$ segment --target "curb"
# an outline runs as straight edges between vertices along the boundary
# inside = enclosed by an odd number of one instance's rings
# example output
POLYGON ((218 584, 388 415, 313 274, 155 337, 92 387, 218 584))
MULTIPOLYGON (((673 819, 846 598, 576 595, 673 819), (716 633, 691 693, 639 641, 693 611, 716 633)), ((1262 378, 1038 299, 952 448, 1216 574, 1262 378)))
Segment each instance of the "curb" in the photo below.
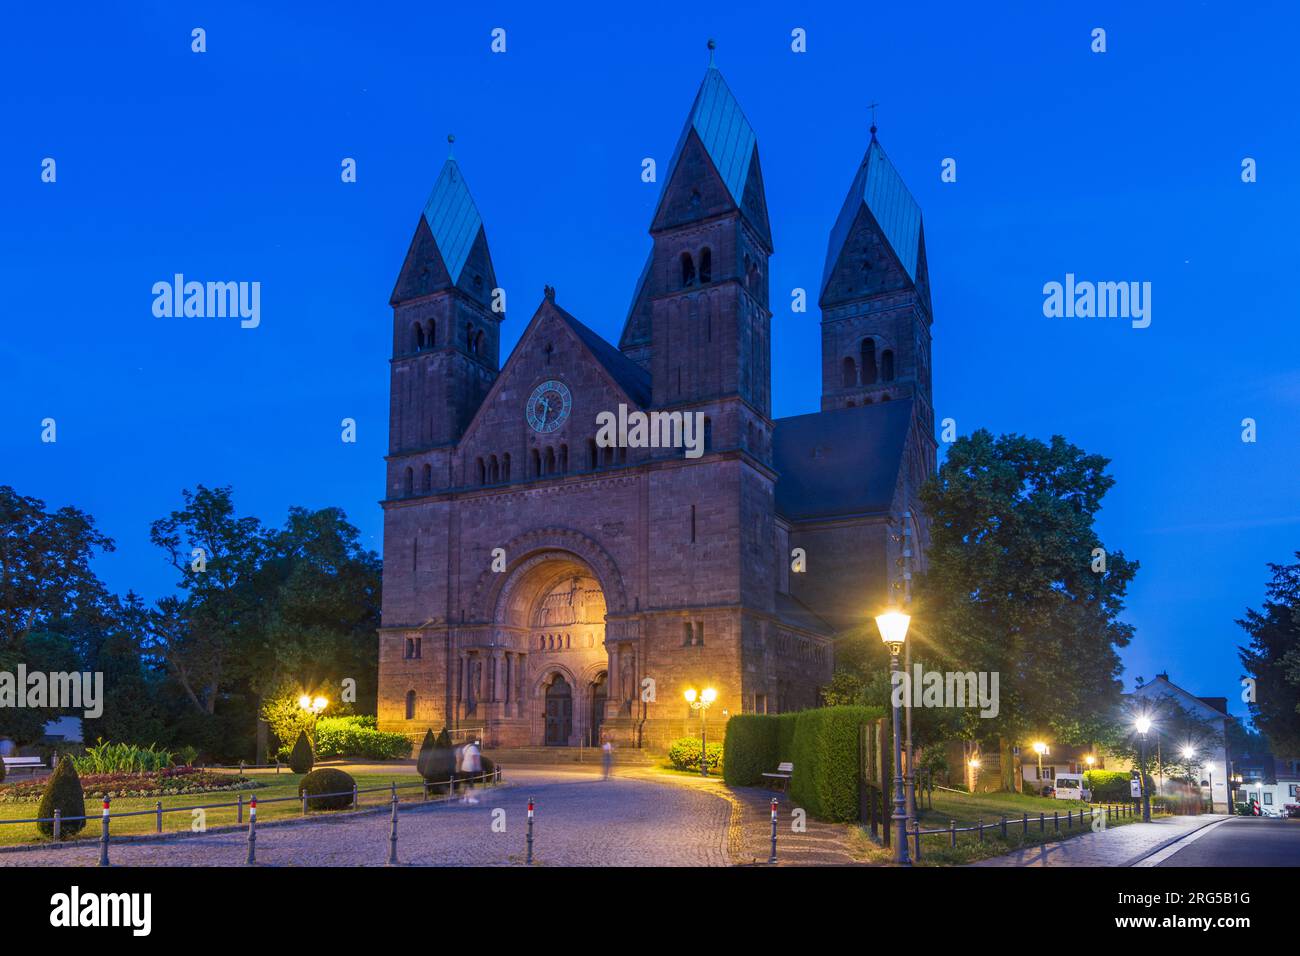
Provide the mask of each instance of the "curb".
POLYGON ((1215 818, 1166 840, 1156 846, 1137 855, 1115 866, 1122 868, 1129 868, 1173 845, 1201 831, 1210 826, 1233 819, 1230 815, 1214 815, 1215 818))

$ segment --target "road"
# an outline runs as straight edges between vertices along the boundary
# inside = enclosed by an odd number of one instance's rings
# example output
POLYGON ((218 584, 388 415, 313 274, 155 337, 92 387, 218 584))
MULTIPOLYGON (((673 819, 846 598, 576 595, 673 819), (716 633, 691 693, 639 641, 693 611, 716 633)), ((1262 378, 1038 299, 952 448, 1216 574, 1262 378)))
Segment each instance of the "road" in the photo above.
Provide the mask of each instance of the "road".
POLYGON ((1154 865, 1162 867, 1300 867, 1300 821, 1249 817, 1234 817, 1221 824, 1208 828, 1187 841, 1171 847, 1174 852, 1154 865))

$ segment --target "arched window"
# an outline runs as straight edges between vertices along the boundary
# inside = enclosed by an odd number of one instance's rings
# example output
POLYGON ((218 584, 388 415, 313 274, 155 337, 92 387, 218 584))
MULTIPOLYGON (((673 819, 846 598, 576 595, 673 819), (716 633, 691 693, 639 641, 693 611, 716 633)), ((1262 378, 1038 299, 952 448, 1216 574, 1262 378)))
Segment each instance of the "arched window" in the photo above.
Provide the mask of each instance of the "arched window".
POLYGON ((415 716, 417 698, 414 689, 407 692, 405 699, 405 716, 407 720, 413 720, 415 716))
POLYGON ((711 249, 705 246, 700 253, 699 277, 701 285, 711 282, 711 249))
POLYGON ((427 346, 432 349, 436 344, 436 330, 437 332, 436 320, 430 319, 427 340, 427 346))
POLYGON ((546 645, 546 640, 545 635, 539 635, 539 650, 544 650, 546 645))
POLYGON ((881 376, 883 381, 888 382, 892 382, 895 377, 895 367, 894 354, 892 350, 884 350, 881 356, 881 376))
POLYGON ((556 457, 554 447, 547 447, 545 455, 544 472, 548 475, 554 474, 556 470, 556 457))
POLYGON ((507 453, 503 455, 502 466, 502 481, 510 481, 510 476, 511 456, 507 453))
POLYGON ((842 364, 842 387, 851 387, 857 385, 857 367, 853 357, 844 357, 842 364))
POLYGON ((485 356, 485 332, 479 331, 475 336, 474 340, 473 353, 477 356, 485 356))
POLYGON ((541 461, 539 449, 535 448, 531 450, 531 469, 532 477, 539 477, 541 474, 541 461))
POLYGON ((421 490, 426 493, 431 492, 432 482, 432 469, 430 464, 427 463, 423 465, 422 474, 421 490))
POLYGON ((876 357, 876 347, 874 339, 866 338, 861 342, 861 382, 865 385, 875 384, 878 377, 876 357))
POLYGON ((425 348, 425 335, 424 330, 421 324, 417 323, 413 326, 414 349, 419 352, 425 348))
POLYGON ((403 489, 403 495, 410 497, 413 493, 414 473, 412 467, 407 467, 404 472, 403 489))
POLYGON ((485 485, 487 474, 484 459, 480 457, 476 461, 477 470, 478 485, 485 485))
POLYGON ((688 287, 695 284, 696 276, 695 266, 692 258, 689 252, 683 252, 681 255, 681 277, 683 287, 688 287))
POLYGON ((588 466, 590 470, 596 470, 599 466, 599 454, 597 445, 594 439, 587 439, 588 455, 588 466))
POLYGON ((559 470, 562 475, 568 472, 568 453, 567 444, 563 444, 560 446, 559 457, 559 470))
POLYGON ((494 484, 500 480, 500 469, 499 462, 496 456, 492 455, 489 460, 488 471, 488 481, 494 484))

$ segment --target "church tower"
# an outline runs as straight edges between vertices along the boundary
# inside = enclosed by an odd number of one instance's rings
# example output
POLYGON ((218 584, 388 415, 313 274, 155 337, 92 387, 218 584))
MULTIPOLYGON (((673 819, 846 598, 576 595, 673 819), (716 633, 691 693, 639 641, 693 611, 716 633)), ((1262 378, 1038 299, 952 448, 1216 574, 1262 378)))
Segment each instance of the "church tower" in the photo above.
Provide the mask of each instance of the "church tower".
POLYGON ((772 244, 755 133, 719 71, 711 61, 667 168, 664 187, 650 227, 653 246, 636 290, 620 343, 622 351, 652 374, 652 406, 704 412, 708 416, 714 448, 743 448, 764 462, 770 458, 770 325, 768 267, 772 244))
POLYGON ((456 444, 496 378, 499 368, 499 325, 504 316, 497 305, 497 283, 482 221, 455 159, 449 156, 423 209, 390 300, 394 315, 390 394, 390 497, 400 497, 448 484, 447 468, 430 466, 429 461, 446 462, 450 456, 426 454, 431 450, 456 444))
POLYGON ((933 435, 930 359, 931 306, 921 210, 880 145, 873 124, 871 140, 830 236, 819 302, 822 312, 822 410, 827 410, 911 398, 922 432, 933 435))

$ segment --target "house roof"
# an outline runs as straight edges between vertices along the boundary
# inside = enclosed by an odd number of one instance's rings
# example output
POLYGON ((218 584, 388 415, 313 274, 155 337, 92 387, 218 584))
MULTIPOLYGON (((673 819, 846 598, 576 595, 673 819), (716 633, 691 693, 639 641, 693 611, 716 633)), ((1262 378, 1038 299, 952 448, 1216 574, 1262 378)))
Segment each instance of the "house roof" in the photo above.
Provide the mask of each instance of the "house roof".
POLYGON ((822 292, 826 289, 855 222, 864 206, 876 221, 887 243, 912 282, 916 283, 918 265, 922 219, 920 208, 874 135, 856 174, 830 236, 823 275, 822 292))
POLYGON ((1227 697, 1197 697, 1178 685, 1169 680, 1167 674, 1162 672, 1151 681, 1135 689, 1133 694, 1142 694, 1153 688, 1163 685, 1184 698, 1210 708, 1224 717, 1229 717, 1227 710, 1227 697))
POLYGON ((457 283, 478 232, 482 227, 482 220, 457 164, 454 159, 448 158, 443 167, 423 211, 424 218, 429 227, 452 283, 457 283))
POLYGON ((777 512, 793 520, 842 515, 887 512, 892 504, 912 417, 912 399, 903 399, 856 407, 831 410, 776 420, 773 443, 774 464, 779 475, 775 490, 777 512))

